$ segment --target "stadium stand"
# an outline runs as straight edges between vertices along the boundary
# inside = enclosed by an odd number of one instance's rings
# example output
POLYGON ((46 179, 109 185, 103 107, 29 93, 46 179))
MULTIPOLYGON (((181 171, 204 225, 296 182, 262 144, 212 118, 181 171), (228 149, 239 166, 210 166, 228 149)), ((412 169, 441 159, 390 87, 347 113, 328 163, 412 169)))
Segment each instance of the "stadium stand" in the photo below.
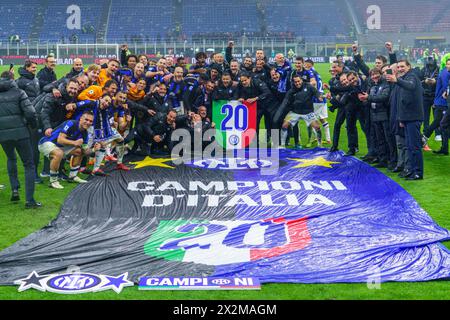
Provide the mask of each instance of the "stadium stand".
POLYGON ((22 41, 35 40, 74 42, 74 37, 81 43, 87 42, 104 41, 112 42, 137 39, 141 41, 198 39, 219 37, 230 38, 243 36, 282 39, 289 39, 294 36, 303 38, 306 42, 332 42, 354 34, 353 22, 346 1, 352 6, 363 31, 368 16, 367 7, 375 4, 381 8, 381 32, 444 32, 450 29, 450 8, 448 0, 437 0, 432 3, 420 0, 409 0, 407 6, 402 6, 400 1, 380 0, 348 0, 340 2, 329 0, 301 1, 281 0, 274 1, 270 0, 231 0, 224 2, 217 0, 206 2, 199 0, 182 1, 176 0, 158 0, 135 2, 125 6, 122 0, 101 0, 97 1, 79 0, 75 3, 81 8, 82 30, 71 30, 67 28, 66 23, 68 17, 67 6, 74 4, 71 0, 35 0, 25 1, 3 0, 0 4, 0 39, 5 40, 14 35, 22 41))
POLYGON ((66 12, 67 7, 75 3, 71 0, 52 0, 48 2, 48 6, 45 12, 44 24, 41 29, 40 38, 50 40, 61 40, 63 36, 68 43, 73 35, 78 36, 78 42, 95 41, 97 31, 101 22, 101 15, 105 4, 105 0, 93 1, 80 1, 76 3, 80 7, 82 20, 81 24, 82 30, 69 30, 66 25, 66 21, 69 16, 66 12))
POLYGON ((39 4, 40 0, 31 0, 26 2, 20 2, 12 0, 2 0, 0 3, 0 11, 1 15, 0 24, 0 37, 3 39, 8 39, 12 35, 18 35, 22 39, 27 39, 29 34, 30 28, 29 22, 33 20, 34 14, 34 10, 30 10, 29 8, 36 8, 39 4))
POLYGON ((336 2, 329 0, 321 0, 310 2, 306 5, 301 5, 288 0, 280 0, 267 3, 266 11, 268 26, 268 30, 273 32, 280 31, 293 31, 298 35, 304 36, 306 40, 313 40, 319 37, 329 36, 342 34, 347 36, 349 28, 349 23, 348 14, 344 11, 340 5, 336 5, 336 2), (333 21, 333 23, 323 24, 324 21, 333 21), (283 23, 279 23, 282 16, 283 23))
POLYGON ((418 0, 409 0, 407 6, 401 3, 388 0, 353 0, 352 2, 354 7, 357 11, 363 26, 368 16, 366 10, 369 5, 378 5, 381 9, 381 32, 416 32, 439 31, 445 31, 449 29, 450 25, 450 18, 442 11, 447 11, 448 1, 440 0, 429 2, 418 0), (441 21, 436 21, 437 17, 441 21))
POLYGON ((206 30, 210 32, 238 32, 242 31, 253 32, 259 30, 259 22, 257 18, 256 1, 252 1, 230 0, 225 2, 211 1, 205 5, 205 2, 200 0, 187 1, 183 6, 183 29, 186 34, 190 36, 196 33, 202 33, 206 30))
POLYGON ((123 1, 113 0, 109 19, 108 30, 114 30, 114 32, 108 32, 108 40, 113 41, 116 39, 124 39, 125 37, 140 36, 147 39, 153 40, 159 36, 164 37, 173 26, 172 22, 173 12, 173 7, 170 1, 158 0, 135 2, 124 9, 123 1))

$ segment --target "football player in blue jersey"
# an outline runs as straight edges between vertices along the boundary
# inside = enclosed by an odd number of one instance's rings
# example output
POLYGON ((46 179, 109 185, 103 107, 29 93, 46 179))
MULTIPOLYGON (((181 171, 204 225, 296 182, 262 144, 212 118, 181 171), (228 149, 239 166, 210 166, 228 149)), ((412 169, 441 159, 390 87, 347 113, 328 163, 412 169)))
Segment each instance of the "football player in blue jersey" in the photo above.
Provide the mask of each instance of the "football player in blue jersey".
MULTIPOLYGON (((321 103, 315 98, 313 102, 314 104, 314 111, 321 124, 325 131, 325 139, 327 144, 331 144, 330 128, 327 119, 328 117, 327 102, 325 98, 321 103)), ((304 69, 313 73, 316 85, 317 90, 323 95, 324 91, 323 84, 320 74, 314 69, 314 63, 311 59, 307 59, 304 63, 304 69)), ((309 136, 311 131, 310 128, 308 131, 309 136)))
POLYGON ((44 136, 39 142, 39 151, 46 157, 50 159, 50 188, 61 189, 65 188, 58 182, 58 171, 62 159, 66 156, 70 156, 71 160, 69 182, 86 183, 88 182, 82 179, 77 176, 79 170, 82 157, 91 153, 99 150, 101 146, 99 143, 95 143, 92 149, 88 147, 89 133, 88 131, 92 126, 94 119, 94 115, 92 111, 88 110, 83 112, 79 120, 68 120, 64 122, 59 126, 53 130, 50 136, 44 136))

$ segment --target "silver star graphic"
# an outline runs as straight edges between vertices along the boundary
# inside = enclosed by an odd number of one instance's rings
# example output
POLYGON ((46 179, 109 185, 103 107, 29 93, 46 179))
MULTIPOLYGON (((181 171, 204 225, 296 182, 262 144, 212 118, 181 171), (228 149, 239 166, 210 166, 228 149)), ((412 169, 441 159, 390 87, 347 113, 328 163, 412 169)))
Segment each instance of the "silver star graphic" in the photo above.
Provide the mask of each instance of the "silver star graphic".
POLYGON ((45 292, 46 290, 44 285, 43 284, 43 280, 49 276, 47 275, 41 276, 35 271, 33 271, 27 278, 21 279, 14 281, 15 284, 20 285, 18 289, 19 292, 21 292, 32 288, 40 291, 45 292))

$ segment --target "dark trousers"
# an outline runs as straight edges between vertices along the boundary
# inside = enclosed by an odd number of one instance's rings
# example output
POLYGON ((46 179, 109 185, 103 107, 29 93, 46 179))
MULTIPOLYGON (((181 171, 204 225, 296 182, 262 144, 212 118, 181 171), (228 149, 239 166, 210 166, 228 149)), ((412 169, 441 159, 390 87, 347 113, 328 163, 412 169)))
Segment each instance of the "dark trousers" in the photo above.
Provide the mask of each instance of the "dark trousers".
POLYGON ((258 145, 259 145, 259 129, 261 120, 264 115, 265 130, 266 128, 267 137, 266 137, 268 142, 271 135, 271 129, 274 128, 273 125, 273 120, 277 111, 277 109, 258 108, 257 113, 256 129, 258 145))
POLYGON ((421 125, 421 121, 404 121, 405 129, 405 137, 408 156, 409 161, 407 162, 408 170, 413 173, 423 177, 423 157, 422 150, 421 131, 420 133, 421 125))
POLYGON ((449 138, 450 122, 450 115, 449 111, 445 111, 447 112, 443 115, 442 121, 441 119, 440 125, 442 137, 442 145, 441 150, 448 153, 449 149, 449 145, 448 142, 449 138))
POLYGON ((362 129, 366 137, 368 149, 370 154, 371 150, 371 145, 369 135, 370 133, 367 127, 367 115, 364 109, 360 106, 356 106, 352 104, 346 106, 346 115, 347 129, 347 133, 349 144, 349 150, 356 150, 358 147, 358 134, 356 124, 357 120, 359 120, 362 129))
MULTIPOLYGON (((423 101, 424 119, 423 128, 424 132, 427 131, 430 125, 430 115, 432 108, 433 103, 434 105, 434 96, 423 96, 423 101)), ((432 133, 436 128, 435 128, 430 132, 432 133)))
POLYGON ((437 130, 436 131, 436 135, 440 134, 441 129, 440 131, 439 129, 440 127, 440 123, 443 117, 444 113, 444 109, 440 108, 435 108, 434 111, 434 119, 432 123, 425 129, 425 123, 424 126, 424 135, 428 138, 432 135, 433 131, 437 130))
POLYGON ((338 108, 333 130, 333 147, 338 148, 340 135, 341 128, 346 118, 346 113, 345 108, 341 107, 339 108, 338 108))
POLYGON ((1 143, 3 149, 7 157, 7 168, 10 181, 11 189, 17 191, 20 185, 18 178, 16 150, 19 155, 23 163, 25 171, 25 187, 26 201, 30 202, 34 201, 35 177, 35 168, 33 158, 33 154, 30 139, 29 138, 25 139, 17 140, 12 140, 6 141, 1 143))
POLYGON ((390 125, 388 120, 384 121, 375 121, 372 123, 373 127, 373 131, 375 132, 377 149, 377 154, 380 159, 380 162, 385 162, 391 166, 395 166, 397 162, 397 151, 396 147, 395 138, 390 129, 390 125))

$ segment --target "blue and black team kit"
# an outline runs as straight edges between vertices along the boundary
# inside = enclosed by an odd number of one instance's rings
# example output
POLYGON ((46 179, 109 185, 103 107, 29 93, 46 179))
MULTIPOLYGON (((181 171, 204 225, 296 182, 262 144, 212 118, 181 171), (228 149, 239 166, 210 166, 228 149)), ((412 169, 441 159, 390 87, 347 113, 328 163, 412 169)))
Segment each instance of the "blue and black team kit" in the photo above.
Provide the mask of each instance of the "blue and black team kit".
POLYGON ((50 137, 45 136, 39 140, 39 146, 47 142, 51 142, 61 148, 65 147, 57 142, 59 134, 62 133, 66 134, 66 137, 68 140, 75 141, 81 138, 83 139, 83 144, 88 144, 89 133, 85 130, 80 130, 79 125, 79 120, 67 120, 57 127, 52 133, 50 137))

